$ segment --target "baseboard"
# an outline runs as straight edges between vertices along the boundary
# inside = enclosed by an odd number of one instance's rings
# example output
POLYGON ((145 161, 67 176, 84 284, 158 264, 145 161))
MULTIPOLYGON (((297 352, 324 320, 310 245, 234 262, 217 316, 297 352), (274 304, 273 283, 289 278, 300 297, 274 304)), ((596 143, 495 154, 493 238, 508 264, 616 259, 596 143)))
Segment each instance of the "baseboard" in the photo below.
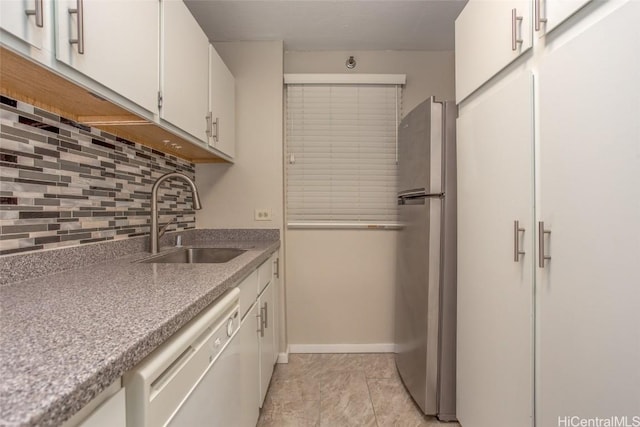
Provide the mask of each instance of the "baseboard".
POLYGON ((289 352, 281 352, 283 353, 279 353, 277 358, 276 363, 281 364, 288 364, 289 352))
POLYGON ((393 353, 395 350, 395 345, 392 343, 374 343, 370 344, 289 344, 289 353, 393 353))

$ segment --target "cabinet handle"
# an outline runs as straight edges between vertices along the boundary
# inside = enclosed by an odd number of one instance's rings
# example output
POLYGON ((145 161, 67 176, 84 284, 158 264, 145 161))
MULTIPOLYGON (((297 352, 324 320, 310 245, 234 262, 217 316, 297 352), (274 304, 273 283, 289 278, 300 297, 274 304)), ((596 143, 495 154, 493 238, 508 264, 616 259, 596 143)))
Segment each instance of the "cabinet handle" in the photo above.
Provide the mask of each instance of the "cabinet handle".
POLYGON ((263 308, 261 308, 261 312, 263 309, 263 317, 262 319, 264 328, 268 328, 268 304, 269 303, 265 302, 263 308))
POLYGON ((27 9, 25 12, 27 16, 35 15, 35 18, 36 26, 42 28, 43 26, 43 0, 35 0, 35 8, 33 9, 27 9))
POLYGON ((217 116, 215 120, 213 123, 213 124, 215 127, 215 133, 213 134, 213 138, 214 142, 218 142, 219 138, 219 119, 217 116))
POLYGON ((542 18, 541 15, 541 0, 535 0, 535 31, 539 31, 541 27, 541 23, 545 23, 548 21, 547 18, 542 18))
POLYGON ((276 258, 274 262, 275 264, 275 270, 274 274, 275 278, 279 278, 279 258, 276 258))
POLYGON ((212 136, 212 114, 210 111, 206 116, 206 133, 207 137, 211 138, 212 136))
POLYGON ((523 43, 523 39, 518 37, 518 24, 523 20, 523 16, 517 16, 517 12, 514 7, 512 10, 512 49, 513 51, 517 50, 518 44, 523 43))
POLYGON ((545 260, 550 260, 551 256, 545 254, 545 234, 551 234, 551 230, 545 230, 543 221, 538 221, 538 251, 539 267, 544 269, 545 265, 545 260))
POLYGON ((519 262, 519 259, 520 255, 525 255, 525 251, 521 251, 520 248, 520 241, 519 236, 522 231, 523 235, 526 229, 519 227, 519 221, 515 219, 514 224, 514 262, 519 262))
POLYGON ((69 8, 68 11, 69 14, 77 14, 77 38, 68 40, 70 44, 78 44, 78 53, 83 55, 85 51, 84 46, 84 21, 83 4, 83 0, 76 0, 77 4, 76 9, 69 8))
POLYGON ((264 337, 264 330, 262 316, 263 311, 261 307, 260 312, 261 313, 256 315, 256 316, 258 323, 258 327, 257 332, 260 333, 260 337, 264 337))

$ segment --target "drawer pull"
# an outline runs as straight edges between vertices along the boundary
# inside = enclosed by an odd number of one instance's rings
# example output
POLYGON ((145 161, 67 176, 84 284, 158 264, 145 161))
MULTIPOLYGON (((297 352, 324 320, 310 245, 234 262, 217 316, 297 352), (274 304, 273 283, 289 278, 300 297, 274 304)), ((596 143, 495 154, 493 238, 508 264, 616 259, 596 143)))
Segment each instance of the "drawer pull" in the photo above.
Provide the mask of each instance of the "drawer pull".
POLYGON ((29 16, 34 15, 35 17, 36 26, 40 28, 44 27, 43 26, 43 0, 35 0, 35 8, 33 9, 27 9, 25 12, 27 16, 29 16))
POLYGON ((517 16, 517 12, 515 8, 512 9, 512 50, 516 52, 518 45, 523 43, 523 39, 518 37, 518 28, 520 23, 522 22, 523 18, 522 16, 517 16))
POLYGON ((551 255, 545 255, 545 234, 551 234, 551 230, 545 230, 543 221, 538 222, 538 249, 539 267, 544 269, 545 265, 545 260, 551 260, 551 255))
POLYGON ((549 21, 545 18, 541 18, 541 0, 535 0, 535 31, 539 31, 541 28, 541 24, 546 22, 549 21))
POLYGON ((514 262, 519 262, 521 255, 525 255, 525 251, 520 250, 520 233, 524 233, 526 229, 519 227, 519 221, 515 219, 514 224, 514 262))
POLYGON ((83 4, 83 0, 77 0, 77 5, 75 9, 68 9, 68 14, 76 14, 77 18, 77 38, 68 40, 70 44, 77 44, 78 54, 85 54, 84 35, 84 19, 83 4))

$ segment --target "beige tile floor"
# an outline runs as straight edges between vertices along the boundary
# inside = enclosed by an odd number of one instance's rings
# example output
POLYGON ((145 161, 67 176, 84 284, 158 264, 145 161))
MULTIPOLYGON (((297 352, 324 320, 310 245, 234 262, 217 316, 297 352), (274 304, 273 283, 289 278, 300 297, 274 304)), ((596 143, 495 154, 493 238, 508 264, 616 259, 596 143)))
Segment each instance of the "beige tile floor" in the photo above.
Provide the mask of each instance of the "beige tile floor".
POLYGON ((427 417, 422 414, 406 391, 397 373, 392 354, 290 354, 289 364, 277 364, 258 423, 258 427, 301 427, 310 426, 345 427, 349 426, 410 427, 459 427, 458 423, 442 423, 432 417, 427 417))

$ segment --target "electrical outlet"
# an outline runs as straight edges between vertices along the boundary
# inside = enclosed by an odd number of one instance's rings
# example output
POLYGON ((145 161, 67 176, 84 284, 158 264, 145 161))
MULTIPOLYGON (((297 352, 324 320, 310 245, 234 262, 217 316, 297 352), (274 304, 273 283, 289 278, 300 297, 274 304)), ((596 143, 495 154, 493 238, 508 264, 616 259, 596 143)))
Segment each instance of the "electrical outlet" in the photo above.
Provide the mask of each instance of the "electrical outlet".
POLYGON ((254 219, 257 221, 271 221, 272 219, 272 214, 270 209, 255 209, 254 214, 254 219))

